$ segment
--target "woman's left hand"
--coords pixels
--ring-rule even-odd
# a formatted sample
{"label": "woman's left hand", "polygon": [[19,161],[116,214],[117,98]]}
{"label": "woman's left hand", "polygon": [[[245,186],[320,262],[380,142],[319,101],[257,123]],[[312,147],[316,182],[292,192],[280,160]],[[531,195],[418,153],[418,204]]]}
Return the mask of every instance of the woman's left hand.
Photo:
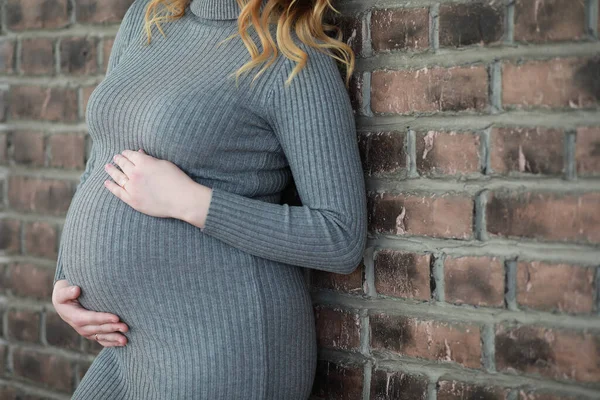
{"label": "woman's left hand", "polygon": [[195,182],[175,164],[167,160],[160,159],[150,156],[141,149],[137,151],[125,150],[113,157],[114,161],[122,170],[111,164],[105,164],[105,170],[115,181],[105,180],[105,186],[115,195],[135,209],[143,213],[157,217],[166,217],[181,218],[182,207],[181,199],[190,193],[189,188],[199,185]]}

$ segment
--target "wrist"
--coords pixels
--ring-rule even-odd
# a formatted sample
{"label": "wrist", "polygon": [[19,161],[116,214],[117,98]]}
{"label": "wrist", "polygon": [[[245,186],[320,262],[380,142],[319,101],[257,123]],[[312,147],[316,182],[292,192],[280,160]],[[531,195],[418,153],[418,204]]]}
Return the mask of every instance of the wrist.
{"label": "wrist", "polygon": [[181,207],[179,207],[180,214],[177,218],[189,223],[199,228],[203,228],[205,223],[212,195],[212,188],[202,185],[191,180],[189,187],[185,190],[181,199]]}

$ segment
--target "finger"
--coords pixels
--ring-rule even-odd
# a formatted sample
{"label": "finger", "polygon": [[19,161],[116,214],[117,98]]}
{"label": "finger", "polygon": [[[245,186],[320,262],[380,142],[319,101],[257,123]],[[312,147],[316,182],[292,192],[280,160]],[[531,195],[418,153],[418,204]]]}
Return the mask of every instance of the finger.
{"label": "finger", "polygon": [[121,154],[117,154],[112,157],[115,162],[121,169],[125,174],[127,176],[129,176],[135,166],[127,157],[125,157]]}
{"label": "finger", "polygon": [[91,335],[95,333],[105,333],[120,332],[124,332],[128,331],[128,326],[123,323],[105,323],[107,324],[95,325],[87,325],[80,327],[80,331],[82,335],[87,336]]}
{"label": "finger", "polygon": [[102,342],[103,341],[108,342],[112,342],[116,343],[120,345],[124,345],[127,343],[127,339],[124,335],[116,333],[99,333],[96,335],[92,335],[98,342]]}
{"label": "finger", "polygon": [[70,300],[76,299],[80,294],[80,288],[77,286],[67,286],[56,289],[55,299],[57,303],[64,303]]}
{"label": "finger", "polygon": [[103,312],[99,312],[88,310],[79,305],[66,305],[66,307],[74,307],[63,311],[69,321],[75,326],[80,328],[87,325],[101,325],[109,323],[113,323],[114,324],[119,322],[119,317],[114,314]]}
{"label": "finger", "polygon": [[116,183],[109,180],[105,180],[104,183],[108,190],[109,190],[116,196],[125,202],[129,204],[129,195],[125,189],[118,185]]}
{"label": "finger", "polygon": [[121,186],[122,186],[127,182],[128,178],[126,174],[111,164],[105,164],[105,170],[113,179],[116,182]]}
{"label": "finger", "polygon": [[143,154],[148,154],[142,149],[137,150]]}
{"label": "finger", "polygon": [[134,151],[130,150],[122,150],[121,154],[126,157],[135,165],[136,165],[142,162],[145,155],[139,152]]}

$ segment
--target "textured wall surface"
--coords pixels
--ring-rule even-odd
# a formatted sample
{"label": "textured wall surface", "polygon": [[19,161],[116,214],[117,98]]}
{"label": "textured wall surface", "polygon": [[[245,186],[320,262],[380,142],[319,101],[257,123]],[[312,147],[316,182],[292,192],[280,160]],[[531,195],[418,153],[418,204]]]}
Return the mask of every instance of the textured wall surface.
{"label": "textured wall surface", "polygon": [[[600,398],[600,128],[600,43],[598,39],[599,0],[340,0],[333,3],[342,14],[335,18],[358,57],[351,90],[369,199],[370,242],[361,265],[349,276],[309,271],[321,353],[313,393],[315,399],[488,400],[587,400]],[[52,281],[62,224],[78,179],[85,165],[90,144],[85,122],[86,99],[103,76],[114,36],[131,0],[3,0],[0,23],[0,399],[68,399],[101,347],[79,336],[55,314],[51,301]]]}

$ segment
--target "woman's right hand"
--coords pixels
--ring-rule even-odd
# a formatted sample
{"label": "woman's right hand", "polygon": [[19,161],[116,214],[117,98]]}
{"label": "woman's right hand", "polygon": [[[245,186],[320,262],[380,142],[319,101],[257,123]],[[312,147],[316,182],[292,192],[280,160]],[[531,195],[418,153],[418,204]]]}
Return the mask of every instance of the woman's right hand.
{"label": "woman's right hand", "polygon": [[67,323],[79,334],[90,340],[96,340],[95,334],[97,334],[98,342],[105,347],[118,346],[124,346],[127,342],[127,337],[119,332],[127,332],[128,326],[124,323],[119,322],[120,318],[114,314],[102,312],[97,312],[85,309],[76,298],[80,296],[80,288],[77,286],[69,285],[67,279],[56,281],[53,291],[52,300],[55,309],[61,318]]}

